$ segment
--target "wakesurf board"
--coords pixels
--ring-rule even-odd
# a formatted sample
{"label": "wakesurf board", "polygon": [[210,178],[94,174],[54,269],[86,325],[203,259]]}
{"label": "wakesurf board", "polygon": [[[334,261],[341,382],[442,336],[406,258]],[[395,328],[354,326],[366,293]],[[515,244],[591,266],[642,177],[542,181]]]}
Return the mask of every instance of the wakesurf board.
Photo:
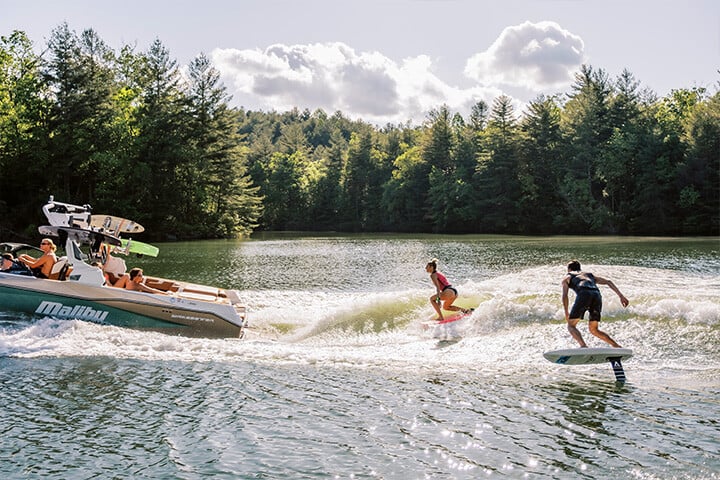
{"label": "wakesurf board", "polygon": [[89,223],[91,227],[98,228],[102,228],[115,234],[115,235],[123,233],[141,233],[145,230],[143,226],[136,222],[120,217],[109,215],[91,215],[90,221]]}
{"label": "wakesurf board", "polygon": [[450,315],[445,315],[442,320],[428,320],[422,322],[423,329],[429,328],[442,325],[448,325],[468,317],[473,313],[474,309],[470,309],[466,312],[456,312]]}
{"label": "wakesurf board", "polygon": [[132,239],[121,239],[122,244],[121,248],[125,250],[127,254],[133,253],[140,256],[145,255],[153,257],[157,257],[159,252],[159,248],[153,245],[145,243]]}

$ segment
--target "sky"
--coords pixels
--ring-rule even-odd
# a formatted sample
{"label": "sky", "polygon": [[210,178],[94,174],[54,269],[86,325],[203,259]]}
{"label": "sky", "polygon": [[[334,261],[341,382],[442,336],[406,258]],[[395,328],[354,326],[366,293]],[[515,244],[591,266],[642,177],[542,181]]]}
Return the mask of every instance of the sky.
{"label": "sky", "polygon": [[92,28],[115,51],[128,44],[143,52],[158,38],[180,66],[186,66],[201,52],[211,59],[231,97],[230,105],[255,110],[282,112],[294,108],[325,111],[328,115],[340,111],[347,117],[377,124],[423,123],[431,110],[443,105],[465,116],[480,99],[490,104],[500,95],[512,96],[518,112],[539,95],[570,94],[575,75],[583,63],[604,71],[614,80],[627,68],[643,87],[662,97],[674,89],[700,87],[716,92],[720,83],[720,2],[716,0],[587,0],[161,0],[0,0],[0,35],[7,36],[14,30],[24,31],[41,52],[54,29],[64,22],[76,33]]}

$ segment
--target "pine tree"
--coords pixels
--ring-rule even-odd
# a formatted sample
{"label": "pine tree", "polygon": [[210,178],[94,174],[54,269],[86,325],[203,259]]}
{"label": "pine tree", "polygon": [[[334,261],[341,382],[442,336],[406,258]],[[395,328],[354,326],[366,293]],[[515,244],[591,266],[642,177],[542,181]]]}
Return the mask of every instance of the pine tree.
{"label": "pine tree", "polygon": [[194,149],[194,156],[187,165],[181,166],[179,177],[185,177],[187,185],[193,187],[186,196],[185,210],[187,214],[183,220],[191,228],[205,230],[205,236],[219,236],[224,237],[247,234],[255,228],[261,212],[261,199],[258,195],[258,187],[254,187],[247,171],[246,161],[247,149],[236,130],[238,122],[237,113],[228,107],[229,97],[224,86],[220,82],[220,75],[205,55],[201,54],[191,62],[189,69],[190,82],[188,96],[189,123],[188,144]]}
{"label": "pine tree", "polygon": [[549,233],[555,231],[555,227],[563,225],[564,206],[559,193],[560,162],[562,139],[560,128],[560,109],[554,97],[540,97],[529,104],[527,113],[520,123],[522,134],[520,141],[518,173],[520,186],[520,197],[518,201],[519,215],[523,219],[521,230],[526,233]]}
{"label": "pine tree", "polygon": [[110,131],[113,117],[113,97],[117,91],[114,72],[115,66],[114,54],[92,29],[86,30],[79,36],[64,23],[53,31],[48,44],[51,57],[45,71],[54,99],[55,107],[50,118],[51,140],[55,178],[50,178],[47,185],[59,198],[72,198],[76,202],[90,202],[94,196],[94,186],[101,180],[98,175],[98,156],[112,148]]}
{"label": "pine tree", "polygon": [[483,134],[482,149],[479,153],[478,165],[475,180],[477,187],[478,208],[480,216],[479,231],[491,233],[516,233],[521,229],[518,205],[521,190],[518,178],[518,157],[517,148],[518,144],[517,123],[510,97],[500,96],[493,103],[492,112],[486,129]]}
{"label": "pine tree", "polygon": [[572,94],[564,109],[562,121],[565,138],[565,146],[566,172],[559,188],[568,211],[564,222],[569,226],[566,233],[601,233],[608,232],[610,223],[610,211],[605,207],[603,199],[604,183],[597,175],[597,162],[613,130],[609,122],[609,101],[611,89],[607,76],[603,70],[596,70],[584,65],[576,76]]}
{"label": "pine tree", "polygon": [[138,126],[140,133],[137,138],[136,157],[129,173],[133,180],[126,193],[129,197],[128,201],[137,212],[138,221],[145,222],[144,217],[150,209],[150,217],[147,221],[152,230],[176,236],[187,204],[185,200],[186,193],[193,185],[184,185],[187,178],[178,175],[187,170],[185,164],[191,162],[193,153],[187,146],[187,115],[183,115],[186,98],[181,89],[180,73],[176,61],[170,58],[169,52],[159,40],[155,40],[142,58],[140,80],[142,102],[138,112]]}

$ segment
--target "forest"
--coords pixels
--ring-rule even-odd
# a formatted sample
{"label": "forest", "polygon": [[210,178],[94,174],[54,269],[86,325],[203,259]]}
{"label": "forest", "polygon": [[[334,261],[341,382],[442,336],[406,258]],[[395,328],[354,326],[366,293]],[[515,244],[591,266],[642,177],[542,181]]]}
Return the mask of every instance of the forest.
{"label": "forest", "polygon": [[628,69],[612,79],[603,69],[582,65],[568,93],[536,97],[522,112],[515,111],[511,97],[498,96],[490,105],[480,99],[466,117],[441,104],[428,113],[422,125],[376,125],[319,110],[252,111],[230,106],[231,98],[207,55],[201,54],[183,69],[159,39],[142,52],[130,44],[113,51],[91,28],[78,33],[61,23],[39,50],[22,30],[0,37],[0,238],[6,241],[36,239],[42,206],[51,194],[61,202],[92,205],[94,212],[128,217],[146,226],[145,239],[158,240],[241,237],[256,231],[471,233],[539,235],[558,234],[592,234],[689,236],[720,234],[720,92],[699,87],[674,89],[664,98],[643,87]]}

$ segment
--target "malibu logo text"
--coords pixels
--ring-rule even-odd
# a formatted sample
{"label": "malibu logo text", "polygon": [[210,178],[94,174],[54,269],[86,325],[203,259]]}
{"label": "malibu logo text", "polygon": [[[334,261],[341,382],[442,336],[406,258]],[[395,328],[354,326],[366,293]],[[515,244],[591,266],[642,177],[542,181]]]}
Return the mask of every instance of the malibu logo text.
{"label": "malibu logo text", "polygon": [[56,317],[70,319],[76,319],[92,321],[104,321],[109,312],[108,311],[96,310],[91,307],[81,305],[71,306],[67,306],[57,302],[43,301],[34,312],[36,313]]}

